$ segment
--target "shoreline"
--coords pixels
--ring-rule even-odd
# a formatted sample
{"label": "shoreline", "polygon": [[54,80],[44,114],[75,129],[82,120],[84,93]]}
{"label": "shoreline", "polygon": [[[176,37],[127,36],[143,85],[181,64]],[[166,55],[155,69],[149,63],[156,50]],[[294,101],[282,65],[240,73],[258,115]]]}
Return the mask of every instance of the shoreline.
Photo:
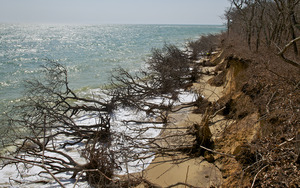
{"label": "shoreline", "polygon": [[[219,168],[216,164],[208,162],[203,156],[191,158],[193,157],[181,153],[177,155],[175,152],[175,156],[164,156],[157,154],[148,167],[144,171],[132,176],[139,176],[146,180],[154,185],[164,187],[177,184],[183,186],[184,184],[199,187],[221,186],[223,178]],[[199,114],[193,113],[193,106],[186,109],[185,108],[175,113],[170,114],[172,121],[166,126],[173,128],[183,128],[191,126],[194,123],[200,123],[204,114]],[[219,98],[223,96],[223,86],[219,87],[211,86],[207,81],[213,77],[213,75],[203,75],[198,81],[193,84],[192,90],[197,91],[201,91],[201,95],[210,102],[216,102]],[[222,130],[222,123],[221,125],[222,116],[217,115],[211,120],[215,122],[210,128],[212,133],[212,138],[215,139]],[[160,136],[170,135],[174,134],[174,130],[164,130]],[[205,71],[213,72],[216,66],[212,67],[202,67]],[[186,142],[193,142],[194,137],[187,136],[191,138],[182,138]],[[141,188],[146,187],[146,183],[142,183],[136,187]],[[174,144],[179,141],[173,141]]]}

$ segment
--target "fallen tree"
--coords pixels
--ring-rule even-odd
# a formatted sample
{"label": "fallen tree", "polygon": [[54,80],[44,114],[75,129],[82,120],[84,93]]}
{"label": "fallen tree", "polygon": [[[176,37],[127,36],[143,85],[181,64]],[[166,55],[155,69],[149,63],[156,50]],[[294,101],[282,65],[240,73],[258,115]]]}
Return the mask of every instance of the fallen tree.
{"label": "fallen tree", "polygon": [[[150,129],[163,129],[156,126],[148,126],[158,124],[165,125],[169,122],[168,114],[179,99],[179,94],[186,86],[194,80],[195,72],[191,70],[191,65],[186,55],[174,46],[166,46],[161,50],[153,50],[153,57],[149,62],[149,71],[142,71],[137,75],[132,75],[122,69],[118,70],[119,75],[113,75],[112,88],[106,91],[107,98],[96,96],[91,97],[78,95],[69,86],[68,75],[65,67],[56,62],[50,61],[44,67],[43,76],[27,82],[25,95],[21,102],[14,105],[3,121],[8,127],[3,148],[7,148],[5,155],[0,156],[2,160],[1,168],[14,164],[18,168],[28,169],[34,166],[41,168],[39,175],[47,174],[63,186],[57,175],[70,173],[69,177],[78,180],[82,177],[92,185],[110,186],[121,184],[112,178],[121,167],[121,163],[115,159],[125,158],[123,168],[128,168],[128,164],[135,161],[150,158],[156,153],[166,154],[174,151],[178,152],[181,147],[187,147],[187,145],[180,145],[168,148],[154,144],[159,140],[166,140],[168,137],[154,138],[143,136]],[[117,123],[119,127],[125,130],[130,130],[133,136],[128,135],[121,131],[112,129],[112,120],[120,108],[127,108],[134,113],[143,113],[145,118],[125,120]],[[179,137],[189,134],[184,132],[179,132],[169,137]],[[185,106],[195,106],[194,102]]]}
{"label": "fallen tree", "polygon": [[[59,64],[54,62],[50,62],[44,68],[46,77],[27,82],[26,87],[26,97],[18,104],[13,107],[10,113],[6,114],[6,120],[10,133],[6,136],[11,135],[13,140],[11,142],[15,148],[14,150],[8,150],[9,154],[0,157],[6,159],[2,167],[11,164],[23,163],[25,168],[32,165],[40,167],[45,170],[40,172],[49,174],[53,177],[58,174],[68,172],[72,172],[72,178],[76,178],[77,172],[86,171],[86,178],[91,184],[108,183],[116,166],[113,155],[107,146],[111,142],[110,123],[110,118],[109,113],[111,113],[114,105],[106,101],[83,98],[76,95],[69,87],[67,76],[67,70]],[[82,157],[86,160],[84,164],[78,163],[74,157],[68,153],[65,149],[73,146],[79,143],[86,143],[80,152]],[[94,123],[89,125],[81,124],[75,116],[83,116],[88,114],[93,114],[95,119]],[[95,170],[93,172],[88,170]]]}

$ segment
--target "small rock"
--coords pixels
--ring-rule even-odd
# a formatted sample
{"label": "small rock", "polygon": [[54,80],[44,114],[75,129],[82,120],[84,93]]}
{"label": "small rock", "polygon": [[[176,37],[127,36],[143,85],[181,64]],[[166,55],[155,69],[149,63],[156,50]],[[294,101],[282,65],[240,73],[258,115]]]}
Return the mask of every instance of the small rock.
{"label": "small rock", "polygon": [[207,151],[204,152],[204,157],[209,163],[213,163],[215,160],[213,155]]}

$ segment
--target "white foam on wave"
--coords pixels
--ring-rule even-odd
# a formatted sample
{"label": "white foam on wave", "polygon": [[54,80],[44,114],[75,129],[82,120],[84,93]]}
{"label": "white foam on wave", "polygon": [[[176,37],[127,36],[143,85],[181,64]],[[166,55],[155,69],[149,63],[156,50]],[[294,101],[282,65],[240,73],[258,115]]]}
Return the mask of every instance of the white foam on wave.
{"label": "white foam on wave", "polygon": [[[151,122],[156,120],[155,116],[150,116],[143,111],[139,111],[129,108],[120,108],[114,111],[111,121],[111,131],[113,136],[113,140],[111,144],[111,150],[118,151],[115,159],[120,168],[115,174],[123,175],[129,173],[139,172],[145,169],[151,163],[154,158],[154,154],[147,148],[148,138],[156,138],[160,133],[161,128],[164,124],[150,123],[141,123],[131,122],[131,120],[144,122],[147,121]],[[27,178],[23,179],[18,175],[16,166],[10,165],[1,170],[0,171],[0,185],[9,185],[9,179],[12,178],[25,183],[17,186],[22,187],[27,187],[26,182],[42,180],[51,180],[51,184],[42,185],[38,184],[30,185],[32,187],[59,187],[58,183],[56,182],[47,174],[43,179],[38,174],[43,170],[39,167],[34,167],[28,170],[22,170]],[[177,105],[184,103],[189,103],[195,101],[196,98],[194,93],[181,91],[179,95],[179,101],[173,101],[167,97],[156,98],[148,99],[146,102],[156,104],[168,104],[173,103]],[[79,143],[68,147],[59,149],[72,157],[78,163],[83,164],[86,162],[84,158],[80,156],[80,152],[84,147],[84,143]],[[75,119],[76,123],[83,125],[93,125],[99,121],[98,115],[90,113],[91,114],[83,114]],[[69,179],[72,174],[67,173],[56,175],[56,177],[67,187],[73,187],[75,182]],[[55,144],[60,145],[64,143],[67,140],[71,141],[71,137],[61,136],[57,139]],[[79,182],[77,186],[84,187],[88,187],[87,182]],[[46,152],[45,155],[54,156],[54,154],[50,154]],[[22,169],[22,165],[18,168]],[[97,93],[96,90],[92,93]],[[15,184],[12,180],[11,183]]]}
{"label": "white foam on wave", "polygon": [[[155,121],[155,117],[149,117],[145,112],[141,112],[128,108],[120,108],[115,113],[115,117],[112,122],[112,131],[118,132],[115,134],[122,135],[114,140],[112,145],[114,150],[124,150],[123,155],[122,154],[118,160],[121,170],[116,173],[122,175],[128,173],[132,173],[139,172],[146,168],[150,164],[154,157],[150,151],[147,152],[147,146],[145,146],[148,142],[147,138],[153,138],[158,136],[160,132],[160,129],[155,129],[163,126],[163,124],[151,124],[153,123],[141,124],[132,122],[130,123],[124,123],[124,121],[129,121],[133,120],[138,121]],[[131,160],[137,155],[141,155],[139,157],[144,159]],[[142,145],[144,147],[138,147]],[[145,157],[149,155],[151,157]]]}

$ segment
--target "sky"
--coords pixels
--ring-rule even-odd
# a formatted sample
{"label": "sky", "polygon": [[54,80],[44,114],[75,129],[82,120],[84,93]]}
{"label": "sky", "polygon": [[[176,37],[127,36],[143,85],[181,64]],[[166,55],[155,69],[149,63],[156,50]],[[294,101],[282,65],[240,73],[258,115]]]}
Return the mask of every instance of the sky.
{"label": "sky", "polygon": [[228,0],[0,0],[0,23],[45,23],[56,24],[222,24],[225,22],[221,18],[226,8],[230,6]]}

